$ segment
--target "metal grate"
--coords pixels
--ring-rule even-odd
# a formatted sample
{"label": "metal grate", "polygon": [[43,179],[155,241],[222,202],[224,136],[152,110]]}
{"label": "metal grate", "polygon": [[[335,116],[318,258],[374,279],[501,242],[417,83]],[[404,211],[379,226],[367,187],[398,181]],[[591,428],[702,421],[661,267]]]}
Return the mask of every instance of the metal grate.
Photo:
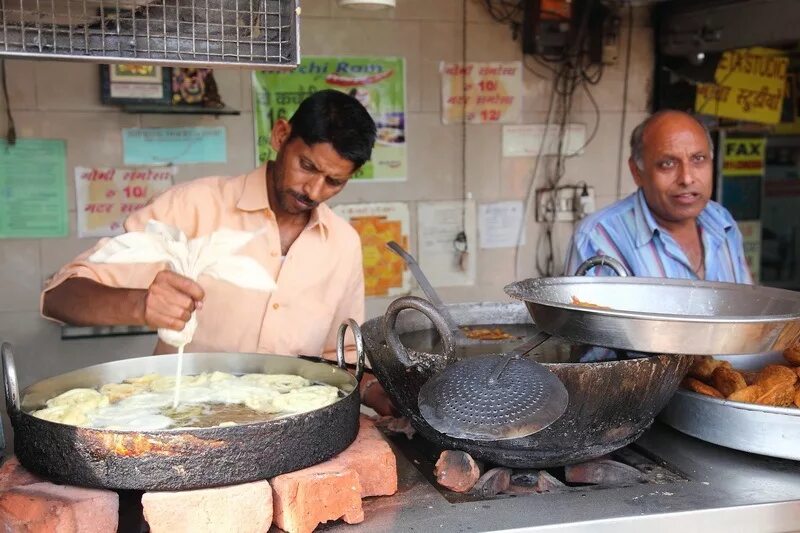
{"label": "metal grate", "polygon": [[0,0],[0,56],[82,60],[115,63],[218,65],[230,64],[276,69],[291,69],[299,63],[298,0]]}

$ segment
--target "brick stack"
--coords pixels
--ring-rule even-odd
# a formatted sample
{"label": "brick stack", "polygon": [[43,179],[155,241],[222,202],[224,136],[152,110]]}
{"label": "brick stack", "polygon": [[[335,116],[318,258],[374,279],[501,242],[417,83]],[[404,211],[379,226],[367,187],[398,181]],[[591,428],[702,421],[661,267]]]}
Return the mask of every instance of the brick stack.
{"label": "brick stack", "polygon": [[[144,494],[142,501],[145,518],[153,533],[207,532],[258,533],[266,532],[272,523],[289,533],[310,533],[322,522],[341,519],[348,523],[358,523],[364,520],[362,497],[391,495],[398,489],[395,457],[390,447],[369,419],[362,417],[358,437],[352,445],[333,459],[312,467],[279,476],[270,480],[218,488],[178,492],[152,492]],[[55,531],[67,533],[114,533],[117,528],[119,502],[116,492],[57,485],[42,481],[26,471],[12,458],[0,468],[0,522],[9,532],[42,533]]]}

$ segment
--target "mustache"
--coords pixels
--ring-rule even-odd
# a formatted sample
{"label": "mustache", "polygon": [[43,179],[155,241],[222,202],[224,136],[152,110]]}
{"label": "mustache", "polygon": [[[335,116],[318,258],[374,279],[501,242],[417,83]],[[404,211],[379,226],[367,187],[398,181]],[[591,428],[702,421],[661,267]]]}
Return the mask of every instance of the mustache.
{"label": "mustache", "polygon": [[288,193],[300,202],[305,204],[313,208],[318,206],[319,202],[313,200],[306,195],[290,190],[289,189]]}

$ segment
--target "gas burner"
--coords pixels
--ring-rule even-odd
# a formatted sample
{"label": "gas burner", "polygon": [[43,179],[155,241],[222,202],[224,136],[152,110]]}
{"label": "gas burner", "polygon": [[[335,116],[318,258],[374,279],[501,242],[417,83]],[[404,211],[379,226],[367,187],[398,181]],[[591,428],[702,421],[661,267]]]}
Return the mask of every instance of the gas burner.
{"label": "gas burner", "polygon": [[[475,502],[531,495],[544,495],[558,493],[578,494],[593,491],[626,487],[637,485],[664,485],[690,481],[685,475],[633,444],[602,457],[579,464],[547,469],[507,469],[489,464],[483,464],[481,480],[470,491],[463,493],[455,492],[444,487],[436,481],[435,465],[440,455],[437,448],[419,436],[409,439],[403,436],[395,436],[390,438],[396,447],[449,503]],[[496,484],[489,478],[493,475],[510,478],[506,489],[506,480]]]}

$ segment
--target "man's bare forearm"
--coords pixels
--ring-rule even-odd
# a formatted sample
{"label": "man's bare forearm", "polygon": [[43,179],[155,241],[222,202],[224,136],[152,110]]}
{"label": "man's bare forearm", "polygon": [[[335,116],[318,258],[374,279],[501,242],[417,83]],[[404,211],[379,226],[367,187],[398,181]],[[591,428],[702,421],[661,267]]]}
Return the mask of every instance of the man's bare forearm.
{"label": "man's bare forearm", "polygon": [[77,277],[68,279],[58,286],[44,294],[43,311],[46,316],[77,326],[108,325],[144,325],[144,303],[147,291],[143,289],[129,289],[109,287],[86,278]]}

